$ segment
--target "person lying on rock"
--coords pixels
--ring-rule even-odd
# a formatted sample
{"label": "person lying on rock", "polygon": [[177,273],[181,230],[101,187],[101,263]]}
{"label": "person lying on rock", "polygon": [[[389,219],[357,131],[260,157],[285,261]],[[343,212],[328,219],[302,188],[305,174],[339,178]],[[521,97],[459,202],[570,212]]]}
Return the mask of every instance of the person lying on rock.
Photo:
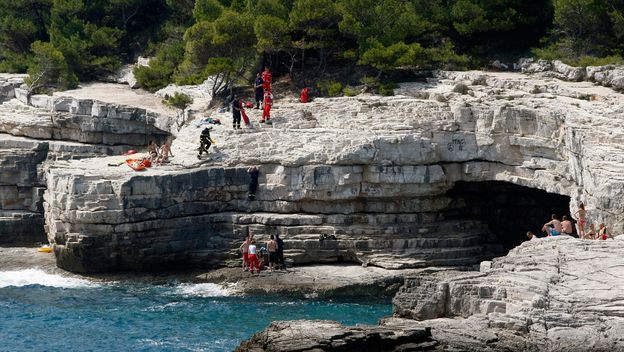
{"label": "person lying on rock", "polygon": [[211,127],[207,127],[201,132],[200,139],[200,145],[198,149],[199,153],[197,157],[200,159],[202,154],[204,151],[207,155],[208,154],[208,150],[211,146],[212,142],[210,135]]}
{"label": "person lying on rock", "polygon": [[547,236],[557,236],[561,234],[562,230],[562,225],[558,218],[557,214],[552,214],[551,217],[551,221],[545,223],[542,229],[542,231],[546,232]]}

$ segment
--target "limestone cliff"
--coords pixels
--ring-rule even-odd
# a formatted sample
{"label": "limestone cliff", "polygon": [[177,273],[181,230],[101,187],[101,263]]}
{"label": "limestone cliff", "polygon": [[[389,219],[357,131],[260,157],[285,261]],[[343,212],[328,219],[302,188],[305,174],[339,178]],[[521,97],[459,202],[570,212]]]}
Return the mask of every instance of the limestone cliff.
{"label": "limestone cliff", "polygon": [[[244,234],[251,230],[261,240],[279,231],[286,240],[287,258],[296,263],[351,261],[391,268],[478,263],[521,241],[525,228],[514,226],[530,218],[531,229],[538,229],[551,212],[574,212],[579,201],[586,203],[593,223],[605,222],[616,233],[621,233],[624,225],[623,95],[587,82],[573,83],[512,73],[445,72],[425,83],[402,84],[394,97],[364,96],[313,100],[309,105],[278,97],[272,126],[255,125],[253,130],[231,131],[228,113],[210,112],[226,124],[212,131],[218,147],[211,149],[210,160],[196,160],[195,151],[200,129],[192,123],[177,133],[172,164],[140,173],[102,167],[109,159],[92,159],[49,167],[44,205],[49,242],[54,242],[60,267],[81,272],[127,269],[152,269],[164,265],[221,265],[238,256],[236,249]],[[247,165],[261,164],[257,201],[247,201]],[[563,205],[549,203],[553,193],[567,197]],[[336,235],[336,240],[318,241],[322,233]],[[515,190],[506,198],[508,184],[528,187]],[[538,198],[527,195],[533,189],[547,191]],[[483,202],[475,194],[488,193],[488,200]],[[252,120],[259,114],[251,110]],[[469,185],[485,185],[475,189]]]}
{"label": "limestone cliff", "polygon": [[[490,263],[484,263],[480,272],[462,272],[442,271],[430,274],[422,273],[408,279],[394,299],[394,317],[383,319],[379,327],[350,328],[327,322],[319,324],[320,329],[313,329],[309,321],[276,322],[240,345],[238,351],[341,351],[356,350],[368,340],[373,345],[379,341],[379,336],[390,341],[385,347],[390,351],[418,351],[425,350],[448,351],[546,351],[550,352],[613,351],[624,351],[622,336],[624,325],[624,302],[621,293],[624,288],[624,278],[621,271],[624,244],[622,240],[596,241],[572,239],[567,236],[529,241],[514,249],[505,257],[496,258]],[[430,332],[430,336],[422,336],[422,331]]]}
{"label": "limestone cliff", "polygon": [[148,138],[162,140],[169,135],[167,124],[170,120],[157,113],[141,107],[132,107],[117,103],[106,103],[91,99],[83,99],[67,93],[54,96],[36,95],[32,97],[32,106],[25,104],[25,92],[19,88],[23,81],[24,75],[0,75],[0,245],[28,245],[46,241],[43,212],[43,193],[46,187],[45,170],[49,163],[88,158],[106,155],[119,155],[128,150],[144,145]]}

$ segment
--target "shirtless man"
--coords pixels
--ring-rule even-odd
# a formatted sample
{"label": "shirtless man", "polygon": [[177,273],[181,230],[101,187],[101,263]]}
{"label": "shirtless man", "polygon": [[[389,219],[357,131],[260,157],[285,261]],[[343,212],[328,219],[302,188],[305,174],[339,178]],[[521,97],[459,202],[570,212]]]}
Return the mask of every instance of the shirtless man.
{"label": "shirtless man", "polygon": [[556,214],[552,214],[551,217],[551,221],[544,224],[542,231],[546,232],[548,236],[557,236],[561,234],[562,230],[562,225],[558,218]]}
{"label": "shirtless man", "polygon": [[274,235],[270,235],[270,239],[267,243],[267,247],[269,254],[269,267],[270,271],[273,271],[273,268],[276,266],[277,262],[277,251],[278,245],[275,239]]}
{"label": "shirtless man", "polygon": [[564,215],[562,218],[563,220],[561,223],[562,228],[562,232],[561,233],[565,235],[572,236],[573,234],[573,225],[572,223],[567,216]]}
{"label": "shirtless man", "polygon": [[243,271],[247,271],[247,270],[249,266],[249,257],[248,253],[249,249],[249,242],[250,242],[247,236],[246,236],[244,241],[240,247],[239,246],[239,250],[242,252],[243,258]]}

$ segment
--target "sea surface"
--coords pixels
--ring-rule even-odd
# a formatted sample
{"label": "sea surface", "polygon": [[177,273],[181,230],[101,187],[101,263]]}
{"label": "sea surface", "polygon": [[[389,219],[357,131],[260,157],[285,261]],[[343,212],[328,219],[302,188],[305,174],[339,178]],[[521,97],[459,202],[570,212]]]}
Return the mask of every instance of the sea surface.
{"label": "sea surface", "polygon": [[390,302],[373,302],[305,300],[282,297],[233,296],[230,288],[212,284],[171,283],[158,285],[125,281],[104,283],[87,280],[79,277],[51,274],[39,269],[0,271],[0,351],[231,351],[242,341],[268,326],[273,320],[312,319],[324,319],[335,320],[348,325],[363,324],[376,324],[379,319],[392,313]]}

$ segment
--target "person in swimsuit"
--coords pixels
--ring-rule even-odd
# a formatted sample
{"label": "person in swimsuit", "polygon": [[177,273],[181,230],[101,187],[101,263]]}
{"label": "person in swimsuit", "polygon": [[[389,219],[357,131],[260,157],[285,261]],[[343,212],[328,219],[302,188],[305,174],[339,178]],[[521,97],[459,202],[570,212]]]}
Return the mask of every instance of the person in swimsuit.
{"label": "person in swimsuit", "polygon": [[537,236],[530,231],[528,231],[527,234],[526,233],[528,239],[532,241],[532,240],[536,240],[538,239]]}
{"label": "person in swimsuit", "polygon": [[589,225],[589,230],[586,234],[585,238],[587,239],[591,239],[593,240],[597,238],[595,229],[595,225],[592,223],[590,224]]}
{"label": "person in swimsuit", "polygon": [[257,255],[257,248],[255,242],[255,240],[250,240],[250,243],[248,248],[250,272],[253,274],[254,270],[255,268],[258,274],[260,271],[260,264]]}
{"label": "person in swimsuit", "polygon": [[564,220],[561,222],[562,230],[561,234],[567,235],[569,236],[573,236],[573,225],[572,223],[567,216],[564,215],[562,218]]}
{"label": "person in swimsuit", "polygon": [[598,235],[598,239],[603,240],[607,240],[607,238],[615,239],[614,238],[612,235],[608,230],[604,223],[601,223],[599,226]]}
{"label": "person in swimsuit", "polygon": [[273,271],[274,267],[276,268],[277,262],[277,248],[278,246],[276,241],[274,235],[270,235],[270,239],[267,243],[267,247],[269,254],[269,267],[270,271]]}
{"label": "person in swimsuit", "polygon": [[249,266],[249,257],[248,253],[249,247],[249,240],[247,236],[246,236],[244,241],[240,247],[239,246],[239,251],[241,251],[243,256],[243,271],[247,271],[247,270]]}
{"label": "person in swimsuit", "polygon": [[562,225],[558,218],[556,214],[552,214],[551,217],[551,221],[544,224],[542,231],[546,232],[547,236],[558,236],[562,231]]}
{"label": "person in swimsuit", "polygon": [[158,146],[155,142],[154,140],[150,140],[148,146],[148,151],[149,157],[151,162],[155,162],[157,160],[158,156]]}
{"label": "person in swimsuit", "polygon": [[579,209],[574,214],[578,222],[577,224],[578,228],[579,237],[583,239],[586,237],[585,231],[586,219],[587,211],[586,213],[585,207],[583,203],[579,203],[578,207]]}

